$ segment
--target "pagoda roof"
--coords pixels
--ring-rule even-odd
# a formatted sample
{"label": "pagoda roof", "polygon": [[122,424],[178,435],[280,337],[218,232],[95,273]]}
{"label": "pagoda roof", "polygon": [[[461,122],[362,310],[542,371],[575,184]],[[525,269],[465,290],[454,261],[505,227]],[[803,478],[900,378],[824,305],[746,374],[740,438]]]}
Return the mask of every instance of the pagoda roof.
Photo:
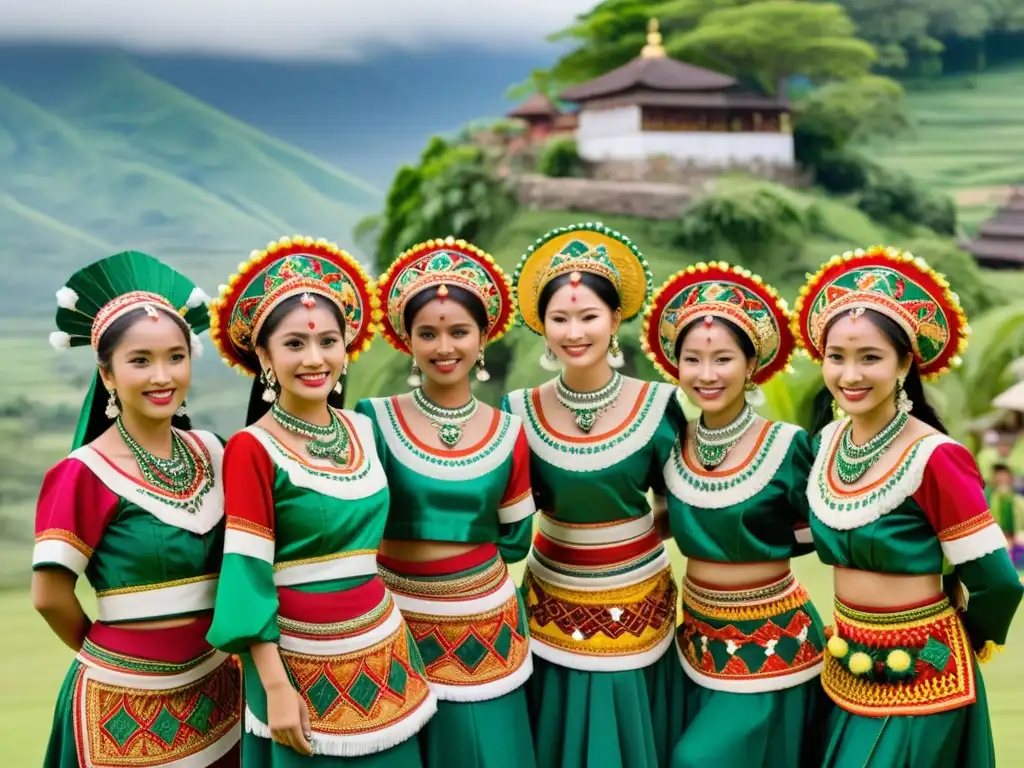
{"label": "pagoda roof", "polygon": [[1018,187],[1014,189],[1006,203],[989,219],[979,226],[978,236],[964,244],[965,249],[972,253],[977,261],[983,266],[1004,267],[1016,266],[1024,268],[1024,189]]}
{"label": "pagoda roof", "polygon": [[670,58],[661,45],[662,40],[656,19],[651,19],[649,26],[648,41],[639,57],[596,79],[568,89],[560,94],[561,99],[578,103],[611,96],[636,89],[670,92],[723,91],[734,87],[737,83],[736,79],[727,75]]}
{"label": "pagoda roof", "polygon": [[531,117],[555,117],[562,114],[561,110],[546,96],[540,93],[535,93],[506,115],[509,117],[527,118]]}

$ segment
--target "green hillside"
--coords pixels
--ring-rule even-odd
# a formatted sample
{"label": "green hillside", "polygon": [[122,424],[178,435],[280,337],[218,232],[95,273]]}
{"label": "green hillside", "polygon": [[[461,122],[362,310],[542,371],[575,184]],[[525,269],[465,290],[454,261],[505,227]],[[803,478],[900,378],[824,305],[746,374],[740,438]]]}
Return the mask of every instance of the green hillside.
{"label": "green hillside", "polygon": [[5,180],[0,198],[0,233],[10,258],[33,267],[10,272],[0,289],[6,316],[41,316],[52,312],[52,296],[60,281],[73,268],[115,250],[133,248],[151,252],[186,270],[212,292],[240,257],[273,238],[297,232],[348,242],[354,223],[380,206],[381,194],[370,185],[218,111],[138,69],[121,56],[99,57],[93,65],[36,86],[0,84],[0,176]]}
{"label": "green hillside", "polygon": [[970,231],[991,214],[1004,186],[1024,183],[1024,66],[979,75],[947,77],[923,87],[909,87],[908,102],[915,126],[913,131],[904,137],[869,147],[868,154],[883,165],[908,172],[919,181],[953,196],[957,201],[961,222]]}

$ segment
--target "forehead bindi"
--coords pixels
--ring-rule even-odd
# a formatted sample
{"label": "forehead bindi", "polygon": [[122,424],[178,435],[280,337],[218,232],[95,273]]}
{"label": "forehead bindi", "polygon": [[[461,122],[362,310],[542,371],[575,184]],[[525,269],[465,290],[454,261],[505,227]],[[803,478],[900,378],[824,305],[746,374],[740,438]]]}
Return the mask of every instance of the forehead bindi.
{"label": "forehead bindi", "polygon": [[689,331],[683,341],[682,351],[699,352],[708,352],[708,351],[737,353],[741,351],[734,337],[718,323],[714,323],[709,326],[702,322]]}
{"label": "forehead bindi", "polygon": [[461,325],[475,325],[475,322],[467,309],[458,302],[450,299],[443,300],[439,297],[433,299],[418,311],[413,321],[413,327],[426,326],[435,328],[442,327],[451,327]]}
{"label": "forehead bindi", "polygon": [[835,322],[829,331],[825,347],[847,349],[872,348],[885,350],[891,348],[891,344],[882,332],[871,322],[863,317],[844,316]]}
{"label": "forehead bindi", "polygon": [[284,317],[275,331],[274,336],[281,336],[287,334],[299,334],[340,332],[338,321],[334,314],[325,304],[325,300],[318,300],[311,308],[301,305],[293,309]]}
{"label": "forehead bindi", "polygon": [[609,311],[595,292],[587,286],[582,284],[574,285],[570,283],[559,288],[552,296],[547,308],[548,313],[555,312],[574,313],[593,312],[602,310]]}

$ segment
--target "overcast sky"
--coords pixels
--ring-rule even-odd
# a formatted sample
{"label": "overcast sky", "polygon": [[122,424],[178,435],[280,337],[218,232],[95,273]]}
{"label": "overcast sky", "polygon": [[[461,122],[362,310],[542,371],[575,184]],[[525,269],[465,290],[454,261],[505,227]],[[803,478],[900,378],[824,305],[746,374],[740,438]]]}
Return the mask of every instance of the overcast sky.
{"label": "overcast sky", "polygon": [[192,52],[275,59],[361,59],[383,46],[412,50],[467,44],[510,50],[541,45],[543,37],[571,22],[575,15],[594,6],[598,0],[0,0],[0,41],[104,44],[151,52]]}

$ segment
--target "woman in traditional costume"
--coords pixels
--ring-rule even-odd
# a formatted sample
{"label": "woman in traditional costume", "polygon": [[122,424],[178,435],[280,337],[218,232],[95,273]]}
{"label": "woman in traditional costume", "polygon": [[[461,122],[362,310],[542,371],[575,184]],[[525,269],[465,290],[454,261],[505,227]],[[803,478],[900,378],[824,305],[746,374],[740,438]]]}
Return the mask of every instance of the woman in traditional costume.
{"label": "woman in traditional costume", "polygon": [[489,256],[468,243],[451,238],[419,244],[402,254],[378,281],[382,310],[378,318],[385,339],[397,350],[412,357],[411,394],[361,401],[355,408],[375,422],[383,440],[391,505],[378,558],[379,570],[416,638],[431,686],[440,701],[437,713],[420,734],[425,765],[432,768],[530,768],[534,763],[524,685],[532,670],[525,616],[505,563],[523,560],[529,548],[534,503],[529,480],[529,451],[520,418],[480,403],[470,392],[470,375],[486,381],[484,346],[506,333],[514,314],[509,281]]}
{"label": "woman in traditional costume", "polygon": [[211,305],[212,335],[224,359],[240,371],[255,377],[246,428],[228,441],[223,462],[227,522],[222,573],[209,640],[217,647],[241,654],[245,668],[246,732],[243,738],[243,765],[247,768],[344,765],[404,768],[421,765],[416,734],[437,708],[413,640],[391,595],[377,575],[376,556],[390,501],[379,435],[367,417],[335,407],[340,378],[372,339],[373,285],[356,260],[332,244],[297,236],[285,238],[252,255]]}
{"label": "woman in traditional costume", "polygon": [[[967,347],[967,320],[946,280],[910,254],[893,248],[875,247],[833,258],[803,287],[795,309],[794,327],[808,354],[822,363],[825,385],[846,417],[829,422],[815,438],[816,457],[808,484],[812,534],[820,559],[834,568],[835,624],[828,642],[821,682],[835,704],[826,729],[825,767],[982,768],[995,765],[990,721],[978,662],[986,662],[1004,641],[1023,589],[1006,551],[1004,536],[986,506],[982,480],[970,452],[949,437],[923,394],[922,379],[942,374]],[[950,567],[944,595],[942,575]]]}
{"label": "woman in traditional costume", "polygon": [[546,340],[545,367],[565,366],[560,376],[538,388],[509,392],[501,406],[523,420],[531,453],[531,480],[541,514],[538,534],[529,555],[524,585],[535,670],[527,689],[538,764],[543,768],[655,768],[668,750],[663,667],[677,663],[669,653],[674,634],[676,591],[664,545],[664,499],[657,495],[653,511],[647,493],[663,493],[661,457],[667,456],[684,420],[672,386],[623,377],[617,369],[624,363],[617,336],[620,324],[641,312],[651,291],[651,274],[637,247],[620,233],[589,222],[549,232],[528,250],[514,275],[520,321]]}
{"label": "woman in traditional costume", "polygon": [[701,417],[679,436],[664,467],[668,511],[675,539],[688,564],[682,587],[683,619],[676,638],[680,667],[672,671],[673,709],[682,704],[682,718],[672,718],[684,729],[670,757],[673,768],[713,764],[778,768],[820,765],[820,718],[825,700],[819,681],[825,640],[821,621],[807,593],[790,571],[790,558],[812,551],[805,489],[812,459],[809,435],[799,427],[758,417],[747,400],[764,383],[786,368],[795,346],[787,308],[771,287],[741,268],[715,262],[692,266],[670,278],[656,293],[645,316],[641,344],[657,369],[703,411]]}
{"label": "woman in traditional costume", "polygon": [[[50,338],[56,348],[91,346],[98,369],[83,406],[69,456],[45,474],[37,509],[32,588],[33,602],[57,636],[77,654],[61,690],[44,764],[48,768],[77,768],[81,766],[238,766],[241,725],[241,675],[237,661],[207,644],[223,542],[222,442],[211,433],[191,429],[184,402],[191,382],[191,359],[201,351],[195,334],[208,327],[207,298],[190,280],[145,253],[123,252],[78,270],[58,292],[57,331]],[[90,622],[75,595],[75,583],[83,572],[96,592],[98,619]]]}

